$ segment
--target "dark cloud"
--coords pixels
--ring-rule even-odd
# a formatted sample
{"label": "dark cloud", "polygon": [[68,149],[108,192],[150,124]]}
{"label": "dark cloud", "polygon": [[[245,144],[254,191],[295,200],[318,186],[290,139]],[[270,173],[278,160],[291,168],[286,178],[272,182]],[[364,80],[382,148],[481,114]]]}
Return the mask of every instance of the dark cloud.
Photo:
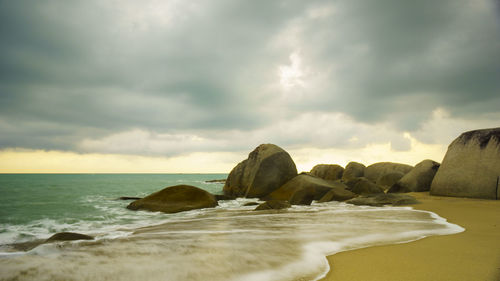
{"label": "dark cloud", "polygon": [[[98,1],[47,1],[0,1],[0,147],[81,150],[83,140],[116,139],[107,137],[137,130],[167,134],[166,140],[178,140],[172,135],[195,134],[215,141],[205,145],[193,145],[192,150],[240,149],[242,145],[223,139],[242,131],[256,135],[286,120],[294,120],[307,113],[322,114],[343,113],[359,124],[390,124],[398,132],[418,130],[436,108],[443,108],[459,118],[480,118],[499,113],[500,43],[498,17],[491,1],[419,1],[407,2],[388,0],[372,2],[360,1],[202,1],[120,1],[103,3]],[[348,146],[350,138],[368,130],[343,128],[344,136],[317,135],[315,131],[267,136],[274,141],[294,145],[326,146],[331,139],[331,145]],[[293,53],[300,57],[303,84],[285,89],[279,85],[279,68],[292,63],[289,56]],[[407,149],[407,141],[395,140],[395,149]],[[330,130],[335,131],[340,125],[335,123]]]}

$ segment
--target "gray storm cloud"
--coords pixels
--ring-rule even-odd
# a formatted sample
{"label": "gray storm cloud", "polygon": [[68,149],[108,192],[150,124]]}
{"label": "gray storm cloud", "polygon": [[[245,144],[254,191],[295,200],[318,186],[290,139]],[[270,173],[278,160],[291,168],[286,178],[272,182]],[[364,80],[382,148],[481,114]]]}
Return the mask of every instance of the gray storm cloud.
{"label": "gray storm cloud", "polygon": [[[172,154],[194,151],[244,150],[249,143],[271,141],[292,146],[335,147],[363,146],[373,141],[392,142],[396,150],[408,149],[407,140],[401,137],[403,132],[414,132],[423,141],[436,141],[422,135],[435,109],[444,109],[454,118],[482,121],[499,117],[500,95],[500,43],[498,17],[493,1],[338,1],[120,1],[104,3],[100,1],[0,1],[0,148],[26,148],[125,153]],[[122,145],[122,136],[145,141],[139,146]],[[379,125],[389,128],[378,134]],[[354,143],[350,141],[353,137],[365,140]]]}

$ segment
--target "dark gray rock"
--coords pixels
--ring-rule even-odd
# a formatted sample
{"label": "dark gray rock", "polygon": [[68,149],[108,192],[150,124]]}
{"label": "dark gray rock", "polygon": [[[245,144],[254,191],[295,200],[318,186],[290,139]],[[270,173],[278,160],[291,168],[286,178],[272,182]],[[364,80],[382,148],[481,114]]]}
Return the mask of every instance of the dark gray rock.
{"label": "dark gray rock", "polygon": [[342,181],[346,182],[353,179],[364,176],[365,168],[367,168],[363,164],[356,162],[349,162],[345,168],[342,177]]}
{"label": "dark gray rock", "polygon": [[384,193],[384,189],[374,183],[363,177],[359,177],[361,178],[356,178],[346,182],[347,187],[348,185],[348,190],[354,193],[359,194],[371,194]]}
{"label": "dark gray rock", "polygon": [[431,186],[432,181],[440,165],[440,164],[434,161],[430,160],[424,160],[416,165],[412,170],[403,177],[389,189],[388,193],[401,192],[420,192],[429,191]]}
{"label": "dark gray rock", "polygon": [[171,186],[147,196],[142,199],[132,202],[126,207],[131,210],[140,210],[157,211],[167,213],[174,213],[196,209],[216,207],[218,204],[215,196],[206,191],[196,187],[187,185],[179,185],[175,186]]}

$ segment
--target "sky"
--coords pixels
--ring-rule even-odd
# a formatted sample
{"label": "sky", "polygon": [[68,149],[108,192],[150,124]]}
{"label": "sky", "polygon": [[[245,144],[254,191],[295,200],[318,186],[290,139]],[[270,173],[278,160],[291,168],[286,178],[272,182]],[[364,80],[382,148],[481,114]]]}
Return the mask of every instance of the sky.
{"label": "sky", "polygon": [[300,171],[307,171],[319,163],[346,165],[350,160],[369,164],[381,161],[401,162],[413,165],[425,159],[441,161],[450,142],[464,131],[483,128],[500,127],[500,5],[498,0],[435,0],[407,1],[394,0],[364,1],[357,0],[315,1],[224,0],[184,1],[177,0],[65,1],[61,0],[17,1],[0,0],[0,173],[142,172],[147,173],[228,172],[260,143],[274,143],[289,152]]}

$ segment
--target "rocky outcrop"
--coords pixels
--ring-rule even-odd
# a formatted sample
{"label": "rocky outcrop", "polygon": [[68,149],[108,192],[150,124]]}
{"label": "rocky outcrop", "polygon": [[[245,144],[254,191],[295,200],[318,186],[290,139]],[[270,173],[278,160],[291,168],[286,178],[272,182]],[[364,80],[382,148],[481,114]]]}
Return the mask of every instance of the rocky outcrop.
{"label": "rocky outcrop", "polygon": [[399,192],[418,192],[429,191],[433,180],[435,175],[439,168],[440,164],[434,161],[426,159],[419,163],[408,173],[404,176],[391,187],[388,192],[390,193]]}
{"label": "rocky outcrop", "polygon": [[488,199],[500,199],[500,128],[492,128],[467,132],[462,134],[450,144],[441,165],[438,170],[432,182],[430,192],[433,195],[479,198]]}
{"label": "rocky outcrop", "polygon": [[61,232],[53,235],[47,239],[39,239],[31,241],[24,242],[6,245],[13,250],[18,251],[29,251],[43,244],[58,242],[65,241],[88,240],[94,240],[94,237],[87,235],[78,233],[70,232]]}
{"label": "rocky outcrop", "polygon": [[399,206],[406,205],[416,204],[419,202],[415,198],[409,195],[405,194],[393,194],[395,193],[387,194],[383,193],[381,194],[365,196],[362,196],[346,201],[346,203],[357,205],[378,206],[376,207],[387,205]]}
{"label": "rocky outcrop", "polygon": [[85,240],[94,240],[94,237],[87,235],[78,233],[70,232],[61,232],[53,235],[44,242],[48,243],[60,241],[66,241]]}
{"label": "rocky outcrop", "polygon": [[356,162],[349,162],[345,168],[342,177],[342,181],[346,182],[353,179],[364,176],[365,168],[367,168],[363,164]]}
{"label": "rocky outcrop", "polygon": [[278,146],[271,144],[262,144],[249,154],[249,158],[241,162],[230,172],[223,189],[225,195],[236,197],[255,197],[260,198],[272,192],[297,175],[297,170],[295,164],[289,154]]}
{"label": "rocky outcrop", "polygon": [[390,173],[399,172],[405,174],[407,174],[413,167],[409,165],[399,163],[387,162],[379,162],[366,167],[364,177],[373,182],[378,184],[381,178],[385,175]]}
{"label": "rocky outcrop", "polygon": [[313,200],[319,200],[328,192],[336,186],[334,184],[323,179],[304,173],[298,175],[273,192],[263,198],[263,200],[284,200],[288,201],[293,205],[310,205]]}
{"label": "rocky outcrop", "polygon": [[315,166],[314,166],[310,173],[311,174],[325,180],[332,180],[332,181],[336,180],[341,179],[344,171],[344,169],[342,166],[335,164],[319,164]]}
{"label": "rocky outcrop", "polygon": [[291,205],[288,201],[278,200],[269,200],[271,201],[267,201],[257,206],[255,210],[257,211],[260,210],[274,210],[285,209],[291,207]]}
{"label": "rocky outcrop", "polygon": [[218,206],[215,196],[206,191],[196,187],[187,185],[178,185],[176,186],[171,186],[147,196],[142,199],[133,202],[128,205],[127,208],[133,210],[140,210],[157,211],[167,213],[174,213],[196,209],[207,208]]}
{"label": "rocky outcrop", "polygon": [[348,187],[348,190],[354,193],[359,194],[365,195],[368,194],[373,194],[384,193],[384,189],[376,184],[363,177],[359,177],[361,178],[356,178],[345,183]]}

